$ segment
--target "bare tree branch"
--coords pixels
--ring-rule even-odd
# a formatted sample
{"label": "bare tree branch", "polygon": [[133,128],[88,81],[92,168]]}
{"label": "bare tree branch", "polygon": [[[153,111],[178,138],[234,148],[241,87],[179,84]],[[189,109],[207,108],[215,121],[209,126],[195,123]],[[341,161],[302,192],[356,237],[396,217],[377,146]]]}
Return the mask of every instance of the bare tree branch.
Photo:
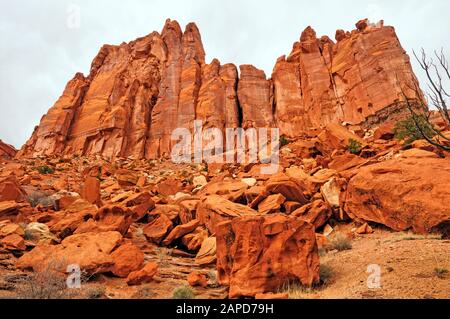
{"label": "bare tree branch", "polygon": [[[421,55],[420,59],[414,50],[413,53],[417,61],[421,67],[425,72],[428,79],[429,95],[433,105],[438,109],[444,121],[450,126],[450,115],[448,110],[447,103],[445,96],[450,97],[448,93],[445,90],[443,86],[441,71],[438,67],[433,61],[433,59],[427,59],[427,57],[424,49],[422,47],[421,51]],[[448,64],[442,49],[440,55],[434,50],[434,54],[438,60],[441,67],[444,71],[448,78],[450,79],[450,74]],[[437,80],[432,75],[433,72]]]}
{"label": "bare tree branch", "polygon": [[441,51],[439,56],[435,50],[435,53],[436,57],[437,57],[440,64],[444,70],[449,80],[450,78],[450,74],[448,61],[446,59],[443,50],[443,48],[441,48]]}
{"label": "bare tree branch", "polygon": [[[450,142],[450,138],[443,135],[441,131],[434,127],[430,120],[432,113],[429,109],[425,99],[414,99],[415,105],[412,104],[411,99],[407,95],[402,87],[400,86],[402,94],[408,109],[411,114],[415,126],[419,132],[422,138],[432,145],[447,152],[450,152],[450,147],[442,144],[439,139],[440,137]],[[429,84],[430,92],[425,95],[424,98],[429,97],[433,103],[437,105],[441,115],[445,120],[445,116],[448,116],[448,112],[439,104],[440,100],[438,93],[433,90],[433,86]],[[409,89],[414,91],[416,96],[419,97],[423,96],[422,92],[417,82],[412,83],[414,84],[407,83],[406,85]],[[436,139],[429,136],[424,130],[423,125],[417,120],[421,117],[426,121],[426,125],[438,138]],[[429,68],[431,62],[428,63],[422,50],[422,61],[417,61],[422,65]],[[418,115],[415,110],[419,110],[424,114]],[[397,77],[397,81],[399,84],[398,74]],[[416,53],[413,54],[417,57]]]}

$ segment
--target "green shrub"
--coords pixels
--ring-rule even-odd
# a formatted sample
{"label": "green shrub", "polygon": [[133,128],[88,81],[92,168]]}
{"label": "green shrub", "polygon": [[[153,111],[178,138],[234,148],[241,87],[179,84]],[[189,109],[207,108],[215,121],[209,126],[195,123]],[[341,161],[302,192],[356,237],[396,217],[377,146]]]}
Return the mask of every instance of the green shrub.
{"label": "green shrub", "polygon": [[432,138],[436,135],[431,125],[424,116],[418,115],[415,114],[403,120],[401,120],[396,123],[394,131],[396,139],[405,141],[406,145],[410,145],[417,140],[424,139],[424,137],[421,132],[422,131],[427,138]]}
{"label": "green shrub", "polygon": [[348,149],[352,154],[357,155],[361,153],[362,148],[362,144],[356,140],[354,139],[349,139]]}
{"label": "green shrub", "polygon": [[193,291],[190,287],[186,286],[180,286],[182,287],[177,287],[173,292],[173,294],[172,298],[175,299],[194,299],[195,297],[195,295]]}
{"label": "green shrub", "polygon": [[322,283],[322,284],[326,285],[330,280],[332,276],[332,271],[331,267],[325,264],[321,264],[320,267],[319,273],[320,275],[320,279]]}
{"label": "green shrub", "polygon": [[281,148],[282,147],[283,147],[291,143],[285,136],[281,136],[280,139],[279,143]]}
{"label": "green shrub", "polygon": [[45,175],[48,174],[52,174],[54,173],[54,169],[46,165],[42,166],[39,166],[37,169],[37,171],[41,174]]}

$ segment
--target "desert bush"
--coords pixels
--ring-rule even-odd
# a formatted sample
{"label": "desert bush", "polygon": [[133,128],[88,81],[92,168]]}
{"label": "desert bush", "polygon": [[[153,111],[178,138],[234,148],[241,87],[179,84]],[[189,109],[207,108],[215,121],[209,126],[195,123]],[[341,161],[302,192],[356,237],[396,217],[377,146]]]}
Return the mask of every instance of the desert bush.
{"label": "desert bush", "polygon": [[194,299],[195,297],[194,291],[188,286],[181,286],[174,289],[172,299]]}
{"label": "desert bush", "polygon": [[133,294],[132,299],[150,299],[155,298],[156,295],[150,287],[141,287]]}
{"label": "desert bush", "polygon": [[314,292],[323,288],[330,282],[332,275],[332,268],[326,264],[321,264],[319,272],[320,280],[320,284],[316,284],[312,286],[308,286],[302,285],[299,281],[293,280],[295,281],[288,281],[283,284],[278,290],[279,293],[286,293],[289,295],[289,299],[303,299],[308,298],[308,295]]}
{"label": "desert bush", "polygon": [[219,287],[219,284],[217,278],[217,272],[215,270],[211,270],[209,273],[208,271],[209,285],[214,288],[215,287]]}
{"label": "desert bush", "polygon": [[91,287],[89,287],[86,291],[86,297],[89,299],[100,299],[104,297],[106,293],[106,289],[104,286],[98,285],[97,286]]}
{"label": "desert bush", "polygon": [[54,197],[50,196],[48,196],[44,193],[43,192],[33,191],[35,192],[31,192],[27,197],[27,200],[33,208],[39,205],[40,205],[44,207],[55,209],[57,209],[57,205]]}
{"label": "desert bush", "polygon": [[354,139],[349,139],[348,145],[348,149],[351,154],[357,155],[361,153],[362,148],[362,144],[356,140]]}
{"label": "desert bush", "polygon": [[445,278],[445,276],[449,273],[448,269],[444,268],[442,268],[438,267],[434,269],[434,272],[437,277],[441,279]]}
{"label": "desert bush", "polygon": [[329,250],[334,250],[343,251],[352,249],[352,246],[351,241],[346,235],[341,233],[337,233],[331,241],[329,245]]}
{"label": "desert bush", "polygon": [[21,279],[18,288],[17,295],[19,299],[68,299],[74,297],[75,294],[73,290],[67,288],[66,279],[59,270],[63,268],[64,263],[61,261],[51,261],[41,269]]}
{"label": "desert bush", "polygon": [[319,251],[319,256],[321,257],[325,257],[327,254],[327,250],[324,248],[319,248],[318,253]]}
{"label": "desert bush", "polygon": [[308,296],[307,295],[312,293],[313,291],[313,287],[308,287],[301,284],[300,282],[296,281],[288,281],[282,285],[278,291],[280,293],[286,293],[289,295],[289,299],[304,299]]}
{"label": "desert bush", "polygon": [[52,174],[54,173],[54,169],[46,165],[42,166],[37,167],[37,171],[41,174],[44,175],[48,174]]}
{"label": "desert bush", "polygon": [[170,267],[170,260],[169,262],[170,254],[170,250],[164,248],[160,248],[157,250],[157,254],[159,259],[159,265],[161,268],[165,268]]}
{"label": "desert bush", "polygon": [[283,147],[289,144],[290,144],[290,142],[285,136],[281,136],[280,139],[279,143],[281,148],[282,147]]}
{"label": "desert bush", "polygon": [[332,268],[326,264],[322,264],[321,263],[319,273],[321,282],[324,286],[325,285],[329,283],[332,276]]}
{"label": "desert bush", "polygon": [[414,141],[419,140],[424,138],[423,134],[430,139],[434,137],[435,135],[434,131],[431,125],[426,119],[425,117],[421,115],[414,114],[409,117],[396,123],[394,131],[396,139],[405,141],[406,145],[411,145]]}

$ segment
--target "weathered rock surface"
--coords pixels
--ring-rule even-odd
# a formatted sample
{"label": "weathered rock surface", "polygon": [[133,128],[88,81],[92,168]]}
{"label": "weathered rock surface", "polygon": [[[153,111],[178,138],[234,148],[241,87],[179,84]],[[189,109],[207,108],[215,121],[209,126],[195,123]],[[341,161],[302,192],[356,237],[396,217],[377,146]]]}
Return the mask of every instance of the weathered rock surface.
{"label": "weathered rock surface", "polygon": [[0,202],[3,201],[14,201],[19,202],[25,200],[26,196],[26,194],[19,184],[16,177],[14,176],[10,176],[5,178],[0,178]]}
{"label": "weathered rock surface", "polygon": [[80,234],[80,233],[99,232],[105,232],[116,231],[124,235],[126,234],[129,228],[132,223],[132,212],[129,208],[125,208],[120,206],[112,205],[108,205],[101,208],[95,213],[94,213],[92,218],[83,223],[76,229],[75,233]]}
{"label": "weathered rock surface", "polygon": [[192,232],[196,229],[199,224],[199,220],[193,220],[189,222],[178,226],[173,229],[164,240],[162,243],[164,245],[169,245],[174,241],[182,237],[187,234],[191,233]]}
{"label": "weathered rock surface", "polygon": [[144,227],[143,231],[147,239],[157,244],[161,243],[161,242],[165,237],[173,228],[173,224],[169,217],[168,218],[165,214],[161,214],[156,218]]}
{"label": "weathered rock surface", "polygon": [[206,276],[203,274],[198,273],[200,272],[195,271],[193,272],[192,272],[188,275],[187,280],[190,286],[194,287],[199,286],[204,288],[208,284]]}
{"label": "weathered rock surface", "polygon": [[317,229],[323,226],[330,218],[332,214],[331,208],[329,204],[321,200],[317,200],[313,202],[300,208],[292,213],[292,216],[295,216],[312,224]]}
{"label": "weathered rock surface", "polygon": [[5,143],[1,140],[0,141],[0,159],[12,159],[16,155],[17,151],[14,147],[10,145]]}
{"label": "weathered rock surface", "polygon": [[200,249],[196,257],[196,263],[199,265],[207,265],[215,262],[216,261],[216,257],[217,243],[216,237],[210,237],[206,239],[205,239],[202,244]]}
{"label": "weathered rock surface", "polygon": [[[413,73],[409,58],[401,46],[393,27],[358,22],[357,29],[350,33],[339,30],[336,43],[327,37],[318,38],[311,26],[305,29],[289,56],[278,58],[271,79],[267,79],[265,73],[250,65],[242,65],[239,79],[236,67],[231,64],[222,65],[215,59],[209,64],[205,64],[205,55],[199,31],[194,23],[187,24],[184,33],[176,21],[167,20],[161,33],[154,32],[144,37],[119,45],[104,45],[94,59],[88,76],[78,73],[67,85],[63,94],[43,118],[30,139],[19,152],[19,156],[63,154],[99,154],[108,157],[133,155],[138,158],[153,158],[169,154],[175,142],[170,139],[175,128],[189,128],[192,132],[194,120],[202,120],[204,128],[267,127],[279,127],[283,135],[298,136],[300,132],[332,123],[346,123],[369,125],[400,116],[404,110],[402,89],[411,100],[423,98],[410,90],[417,81]],[[0,144],[0,153],[14,153]]]}
{"label": "weathered rock surface", "polygon": [[22,237],[17,234],[12,234],[7,236],[0,240],[0,244],[5,248],[9,250],[15,250],[22,251],[26,250],[26,246],[23,237]]}
{"label": "weathered rock surface", "polygon": [[279,194],[275,194],[269,196],[258,205],[258,212],[262,214],[264,214],[275,213],[280,212],[281,205],[285,202],[285,198],[283,195]]}
{"label": "weathered rock surface", "polygon": [[154,276],[155,276],[158,271],[158,266],[157,264],[153,262],[149,262],[141,269],[130,273],[127,278],[127,284],[131,286],[140,285],[152,281]]}
{"label": "weathered rock surface", "polygon": [[206,227],[212,234],[216,233],[218,224],[225,221],[231,220],[238,217],[256,215],[259,213],[252,209],[247,206],[231,202],[218,195],[212,195],[207,197],[199,204],[197,214],[198,214],[198,218],[201,224],[206,226]]}
{"label": "weathered rock surface", "polygon": [[16,266],[21,269],[41,270],[52,263],[58,266],[60,272],[65,273],[67,265],[79,265],[82,270],[89,274],[96,274],[111,271],[114,264],[114,260],[111,256],[112,251],[119,246],[122,240],[121,234],[117,232],[105,232],[103,233],[90,233],[74,235],[64,239],[60,245],[53,246],[51,245],[40,245],[24,255],[17,261]]}
{"label": "weathered rock surface", "polygon": [[122,278],[126,278],[132,272],[140,270],[144,264],[144,253],[137,247],[130,243],[128,243],[121,246],[112,253],[111,256],[113,258],[114,264],[112,268],[112,273],[117,276]]}
{"label": "weathered rock surface", "polygon": [[294,178],[290,177],[285,174],[281,173],[271,177],[266,183],[265,188],[267,193],[275,194],[279,194],[283,195],[286,200],[293,201],[303,204],[308,203],[304,195],[305,190],[299,181]]}
{"label": "weathered rock surface", "polygon": [[97,177],[88,176],[85,181],[83,188],[82,196],[84,199],[90,203],[95,204],[98,206],[101,206],[100,184],[100,182]]}
{"label": "weathered rock surface", "polygon": [[411,229],[418,233],[427,233],[435,229],[450,235],[450,210],[448,204],[450,197],[450,191],[448,187],[450,183],[450,161],[446,159],[409,157],[392,160],[362,168],[349,182],[345,200],[345,211],[351,216],[367,221],[383,224],[392,229],[399,231]]}
{"label": "weathered rock surface", "polygon": [[274,125],[273,115],[272,92],[273,90],[271,81],[267,80],[264,71],[259,70],[251,65],[240,65],[240,78],[238,86],[238,96],[240,104],[242,108],[243,119],[242,126],[244,128],[253,128],[270,127]]}
{"label": "weathered rock surface", "polygon": [[308,27],[301,35],[300,42],[296,42],[290,56],[278,58],[272,77],[275,89],[274,98],[276,120],[283,133],[289,136],[296,136],[298,132],[307,128],[315,128],[331,123],[347,122],[353,124],[365,124],[370,125],[389,118],[393,118],[404,111],[402,89],[410,99],[422,99],[410,90],[417,81],[411,67],[410,60],[401,46],[393,28],[381,23],[347,33],[337,32],[337,44],[326,37],[318,38],[312,28]]}
{"label": "weathered rock surface", "polygon": [[253,297],[257,294],[262,293],[277,292],[280,287],[288,282],[298,281],[305,285],[311,285],[319,281],[319,258],[314,229],[312,225],[297,218],[278,214],[274,215],[245,217],[222,223],[217,226],[217,266],[219,283],[230,286],[229,294],[230,298],[247,297]]}

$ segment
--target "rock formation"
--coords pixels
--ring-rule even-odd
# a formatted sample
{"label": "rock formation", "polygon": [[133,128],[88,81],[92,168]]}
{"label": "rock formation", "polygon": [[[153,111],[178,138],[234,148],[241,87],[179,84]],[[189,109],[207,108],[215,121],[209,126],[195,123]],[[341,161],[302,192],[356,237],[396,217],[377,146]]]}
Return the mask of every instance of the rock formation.
{"label": "rock formation", "polygon": [[10,159],[14,157],[16,155],[17,151],[14,147],[5,143],[1,140],[0,141],[0,159]]}
{"label": "rock formation", "polygon": [[309,27],[301,34],[300,42],[296,42],[290,55],[279,58],[273,72],[275,113],[278,126],[285,135],[294,136],[304,128],[316,128],[331,123],[374,124],[396,116],[404,110],[404,97],[402,91],[411,99],[423,99],[412,90],[417,81],[411,67],[409,57],[401,46],[393,27],[383,25],[382,21],[379,25],[369,26],[366,21],[365,28],[361,27],[361,20],[357,25],[358,29],[348,33],[336,32],[336,44],[327,37],[317,38],[314,30]]}
{"label": "rock formation", "polygon": [[[173,297],[175,289],[189,284],[197,297],[220,298],[254,297],[259,298],[298,297],[299,285],[312,286],[310,290],[320,297],[323,291],[333,291],[345,283],[336,270],[337,262],[347,264],[351,285],[365,283],[366,277],[353,278],[359,269],[365,277],[366,256],[379,246],[386,263],[399,268],[398,251],[409,239],[416,240],[401,257],[411,259],[408,270],[417,273],[417,251],[421,252],[420,261],[430,273],[436,266],[436,256],[449,256],[450,214],[448,207],[450,176],[449,157],[419,139],[406,149],[405,143],[385,134],[381,140],[369,135],[378,130],[363,129],[363,139],[337,124],[330,124],[281,147],[279,173],[269,175],[259,173],[263,164],[223,165],[218,169],[210,169],[209,165],[175,164],[169,159],[148,160],[129,157],[110,160],[96,156],[42,156],[35,158],[19,158],[0,162],[0,256],[4,267],[0,267],[0,281],[9,275],[32,276],[47,270],[54,261],[57,274],[65,272],[67,264],[80,265],[83,272],[92,277],[92,284],[104,285],[109,289],[120,286],[113,298],[130,297],[148,283],[152,288],[151,298]],[[350,137],[361,141],[361,152],[353,155],[345,144]],[[441,278],[433,282],[448,296],[448,290]],[[417,286],[417,296],[423,296],[424,286]],[[433,252],[425,262],[422,253]],[[350,262],[357,255],[362,264]]]}
{"label": "rock formation", "polygon": [[229,298],[252,297],[259,293],[275,292],[291,281],[298,281],[308,286],[319,282],[319,264],[318,251],[313,225],[296,218],[276,214],[265,217],[260,216],[252,217],[240,217],[231,221],[220,223],[217,227],[217,266],[219,283],[230,286]]}
{"label": "rock formation", "polygon": [[169,154],[176,141],[171,140],[172,131],[177,128],[193,129],[193,120],[203,120],[205,128],[266,127],[279,127],[282,134],[293,137],[308,129],[319,128],[330,123],[344,122],[369,126],[402,114],[405,109],[402,91],[411,99],[422,99],[409,88],[417,83],[408,56],[401,46],[393,27],[369,24],[367,20],[358,21],[357,29],[351,32],[337,31],[335,43],[327,37],[318,38],[311,27],[306,28],[289,56],[278,58],[271,79],[267,79],[264,72],[250,65],[240,65],[240,79],[236,67],[231,64],[222,65],[217,59],[207,64],[199,30],[194,23],[187,24],[184,33],[176,21],[167,20],[161,34],[155,32],[131,42],[116,46],[104,45],[92,63],[90,74],[86,77],[79,73],[68,83],[61,97],[42,119],[30,139],[22,149],[19,156],[62,154],[75,154],[84,155],[99,154],[109,158],[131,156],[142,158],[154,158]]}
{"label": "rock formation", "polygon": [[350,180],[345,200],[345,210],[353,217],[385,225],[397,231],[403,231],[411,229],[417,233],[427,233],[449,228],[450,222],[450,215],[449,208],[446,203],[450,197],[450,191],[447,186],[450,179],[450,164],[449,160],[440,159],[432,153],[423,151],[424,157],[409,157],[392,160],[363,168]]}
{"label": "rock formation", "polygon": [[[401,48],[393,28],[360,20],[353,32],[337,31],[335,43],[326,37],[318,38],[310,26],[304,31],[289,56],[278,59],[272,77],[250,65],[234,66],[214,59],[207,65],[199,31],[194,24],[189,24],[183,33],[178,23],[168,20],[163,30],[119,46],[104,45],[93,62],[89,77],[78,74],[68,84],[63,95],[44,117],[31,138],[17,156],[13,149],[0,142],[0,223],[0,297],[24,298],[28,296],[20,287],[39,284],[39,276],[52,277],[60,297],[67,278],[61,276],[78,264],[84,281],[82,289],[70,289],[74,298],[173,298],[184,297],[209,298],[284,298],[375,297],[366,288],[368,264],[374,262],[383,267],[383,285],[394,289],[378,289],[376,297],[422,297],[431,286],[430,297],[448,297],[448,285],[445,280],[450,238],[450,155],[424,140],[406,141],[395,138],[395,121],[405,110],[403,92],[412,100],[423,98],[408,88],[416,81],[407,56]],[[196,120],[201,120],[204,128],[279,128],[286,138],[280,139],[279,166],[269,174],[265,163],[175,163],[165,156],[173,148],[172,131],[177,128],[191,129]],[[450,137],[450,127],[442,125],[442,137]],[[44,288],[53,287],[43,280]]]}

